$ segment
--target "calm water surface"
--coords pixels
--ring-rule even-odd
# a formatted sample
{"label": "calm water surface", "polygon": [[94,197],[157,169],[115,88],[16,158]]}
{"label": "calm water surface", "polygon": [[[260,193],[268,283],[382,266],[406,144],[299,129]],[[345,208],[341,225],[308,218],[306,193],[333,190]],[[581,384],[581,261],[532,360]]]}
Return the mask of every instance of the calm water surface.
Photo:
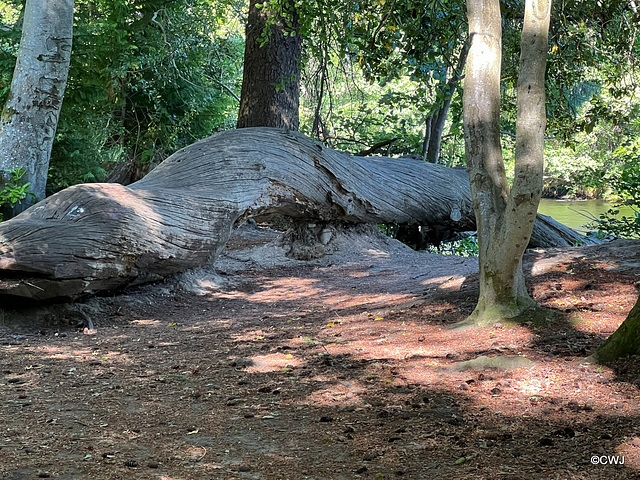
{"label": "calm water surface", "polygon": [[[602,200],[564,200],[542,199],[538,211],[542,214],[550,216],[559,222],[579,231],[584,232],[590,230],[585,226],[590,223],[592,217],[599,218],[600,214],[606,213],[609,208],[613,208],[615,203]],[[629,207],[622,207],[620,215],[634,216],[633,210]]]}

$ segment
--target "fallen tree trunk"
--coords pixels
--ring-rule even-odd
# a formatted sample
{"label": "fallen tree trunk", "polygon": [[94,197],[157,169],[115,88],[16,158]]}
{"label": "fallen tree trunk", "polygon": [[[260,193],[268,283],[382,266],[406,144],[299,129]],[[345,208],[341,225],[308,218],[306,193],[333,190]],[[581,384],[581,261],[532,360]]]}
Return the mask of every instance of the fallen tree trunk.
{"label": "fallen tree trunk", "polygon": [[[172,155],[143,179],[127,187],[116,184],[85,184],[73,186],[46,199],[9,221],[0,224],[0,294],[32,298],[40,300],[58,297],[71,298],[158,279],[214,260],[227,241],[234,225],[247,218],[281,213],[306,222],[417,224],[430,231],[436,240],[454,232],[475,230],[467,171],[406,159],[354,157],[334,151],[300,134],[276,129],[255,128],[223,132],[196,143]],[[548,219],[535,226],[546,246],[572,245],[576,238],[554,232]]]}

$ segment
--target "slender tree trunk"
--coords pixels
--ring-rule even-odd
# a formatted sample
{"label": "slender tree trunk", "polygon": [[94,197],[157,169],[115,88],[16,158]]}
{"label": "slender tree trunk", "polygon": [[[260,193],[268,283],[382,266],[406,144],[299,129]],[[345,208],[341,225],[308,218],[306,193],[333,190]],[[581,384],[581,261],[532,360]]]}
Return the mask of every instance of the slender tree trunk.
{"label": "slender tree trunk", "polygon": [[[29,189],[35,194],[37,200],[41,200],[45,195],[50,156],[68,75],[72,41],[74,0],[26,0],[24,22],[18,56],[8,99],[0,119],[0,172],[4,183],[10,178],[10,169],[23,168],[27,171],[22,180],[30,183]],[[5,211],[5,217],[14,215],[27,208],[35,199],[29,197],[9,211]]]}
{"label": "slender tree trunk", "polygon": [[542,187],[544,133],[546,124],[544,80],[551,0],[527,0],[521,43],[520,67],[518,85],[518,103],[514,182],[511,190],[505,173],[500,142],[500,93],[501,25],[500,4],[498,0],[467,0],[471,44],[465,80],[464,103],[464,118],[466,157],[478,232],[480,283],[480,293],[478,304],[468,322],[480,324],[491,323],[503,318],[514,318],[536,305],[527,292],[522,271],[522,256],[531,236]]}
{"label": "slender tree trunk", "polygon": [[[264,7],[258,8],[259,0],[251,0],[246,30],[246,37],[243,80],[237,127],[241,128],[263,126],[299,130],[299,93],[301,46],[302,42],[298,31],[298,17],[294,0],[284,0],[284,15],[274,21],[267,2],[263,3]],[[265,43],[261,46],[261,36],[270,23],[270,33]]]}
{"label": "slender tree trunk", "polygon": [[[422,160],[426,162],[429,154],[429,149],[431,142],[432,128],[432,124],[434,120],[434,115],[430,114],[426,119],[425,124],[425,134],[422,147]],[[429,162],[432,163],[438,163],[436,162]]]}
{"label": "slender tree trunk", "polygon": [[640,296],[635,305],[619,328],[600,346],[596,352],[590,359],[602,363],[606,363],[625,356],[640,354]]}
{"label": "slender tree trunk", "polygon": [[468,42],[465,42],[460,53],[457,63],[453,71],[451,76],[444,87],[444,91],[445,99],[443,103],[434,114],[427,123],[428,132],[425,136],[425,145],[423,153],[425,160],[431,163],[438,163],[439,160],[442,138],[446,121],[456,87],[461,78],[465,66],[469,48]]}

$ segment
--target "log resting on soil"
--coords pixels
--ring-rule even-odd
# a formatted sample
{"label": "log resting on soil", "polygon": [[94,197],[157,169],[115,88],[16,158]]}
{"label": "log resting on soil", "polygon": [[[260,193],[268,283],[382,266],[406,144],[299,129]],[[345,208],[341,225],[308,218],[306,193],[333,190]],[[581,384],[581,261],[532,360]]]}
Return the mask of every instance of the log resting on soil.
{"label": "log resting on soil", "polygon": [[[214,259],[224,247],[235,224],[247,218],[281,214],[305,221],[335,223],[375,223],[421,225],[436,241],[453,233],[475,229],[467,171],[413,160],[380,157],[363,158],[334,151],[298,133],[269,128],[252,128],[219,133],[175,153],[143,179],[127,187],[117,184],[81,184],[66,189],[33,206],[15,218],[0,224],[0,294],[44,300],[59,297],[71,298],[160,279],[171,274],[201,265]],[[533,246],[559,246],[573,244],[577,237],[575,233],[548,219],[540,217],[535,228]]]}

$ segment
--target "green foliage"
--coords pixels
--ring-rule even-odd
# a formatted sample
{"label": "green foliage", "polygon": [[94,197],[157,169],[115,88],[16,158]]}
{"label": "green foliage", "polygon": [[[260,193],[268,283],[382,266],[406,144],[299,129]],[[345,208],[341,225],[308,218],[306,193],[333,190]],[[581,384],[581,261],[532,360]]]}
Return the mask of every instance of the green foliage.
{"label": "green foliage", "polygon": [[[142,166],[159,162],[174,151],[218,130],[234,127],[241,80],[243,48],[241,12],[246,12],[246,0],[76,0],[76,20],[70,76],[52,154],[49,193],[79,182],[105,180],[107,171],[118,161]],[[262,6],[283,16],[290,27],[295,21],[305,42],[301,130],[337,148],[356,153],[383,140],[397,138],[389,152],[393,155],[421,153],[426,120],[450,98],[452,102],[441,150],[441,162],[452,167],[464,162],[460,86],[447,88],[467,37],[464,1],[458,0],[308,0],[263,0]],[[556,138],[546,146],[546,194],[599,196],[608,194],[624,163],[611,152],[639,134],[635,67],[640,49],[637,28],[639,17],[624,0],[605,2],[554,2],[548,61],[547,89],[548,135]],[[515,106],[523,0],[501,1],[503,20],[503,131],[515,133]],[[7,96],[20,36],[22,0],[0,1],[0,101]],[[514,140],[504,135],[505,155],[509,162]]]}
{"label": "green foliage", "polygon": [[432,247],[428,248],[429,252],[445,255],[455,255],[463,257],[477,257],[479,253],[477,237],[474,235],[452,242],[444,243],[437,247]]}
{"label": "green foliage", "polygon": [[[30,182],[22,183],[22,179],[26,173],[26,170],[22,168],[17,168],[6,172],[9,174],[9,178],[2,186],[2,190],[0,190],[0,207],[8,206],[12,208],[17,204],[30,195],[35,198],[35,195],[29,190]],[[0,221],[3,221],[3,216],[0,212]]]}
{"label": "green foliage", "polygon": [[[465,257],[478,256],[478,245],[476,235],[471,235],[462,239],[449,242],[444,242],[437,246],[424,243],[424,240],[419,240],[410,235],[402,234],[400,226],[395,224],[380,224],[378,227],[381,233],[398,240],[415,250],[426,250],[432,253],[446,255],[455,255]],[[416,246],[416,241],[421,244]]]}
{"label": "green foliage", "polygon": [[[157,163],[173,152],[216,131],[234,126],[237,103],[234,92],[239,92],[243,42],[239,33],[241,26],[233,8],[243,8],[243,0],[227,0],[216,2],[209,0],[76,0],[75,5],[76,22],[69,78],[52,154],[49,193],[79,182],[104,180],[107,169],[119,161],[135,164]],[[13,69],[20,33],[19,21],[13,29],[0,31],[0,94],[7,92]],[[16,18],[0,9],[0,22],[7,24]]]}
{"label": "green foliage", "polygon": [[[600,217],[598,224],[589,226],[597,228],[600,232],[617,237],[640,237],[640,142],[636,141],[632,144],[619,148],[616,152],[616,156],[624,162],[621,172],[610,180],[615,193],[621,197],[618,204]],[[625,215],[619,216],[620,212],[619,207],[629,206],[634,215]]]}
{"label": "green foliage", "polygon": [[[301,129],[335,147],[357,152],[386,139],[396,138],[391,154],[419,154],[422,150],[426,119],[435,113],[451,95],[447,85],[458,62],[458,53],[465,41],[466,32],[463,3],[442,1],[431,2],[366,0],[354,2],[340,2],[336,0],[317,0],[301,4],[301,33],[306,39],[304,106]],[[450,132],[454,127],[461,134],[460,96],[454,94],[455,112],[450,118]]]}
{"label": "green foliage", "polygon": [[[349,2],[334,0],[315,0],[308,2],[298,2],[301,16],[301,33],[307,41],[305,111],[302,119],[304,132],[317,136],[332,146],[357,151],[385,139],[398,137],[392,153],[420,153],[426,119],[452,95],[446,85],[454,76],[453,68],[466,39],[467,29],[464,2],[451,0],[420,1],[416,0],[364,0]],[[554,2],[547,75],[548,105],[548,133],[557,138],[556,149],[580,147],[577,134],[591,135],[598,124],[606,122],[614,126],[628,119],[612,108],[611,98],[622,100],[633,98],[629,85],[635,84],[630,78],[640,42],[628,42],[639,35],[635,28],[637,17],[624,1],[608,2]],[[503,105],[502,130],[515,134],[516,96],[524,3],[520,0],[501,1],[503,20]],[[463,160],[461,96],[455,90],[441,153],[445,164],[456,165]],[[563,187],[577,185],[596,194],[607,189],[598,181],[600,171],[608,168],[581,169],[576,161],[575,175],[558,176],[554,170],[547,176],[565,179]],[[560,152],[559,156],[569,157],[568,152]]]}
{"label": "green foliage", "polygon": [[76,2],[78,23],[68,89],[65,97],[52,164],[53,176],[52,191],[71,183],[103,178],[105,161],[127,161],[135,163],[159,162],[175,151],[220,129],[233,126],[236,102],[225,88],[238,91],[237,74],[242,56],[242,40],[223,22],[226,11],[216,10],[210,1],[149,1],[101,0],[96,2]]}

